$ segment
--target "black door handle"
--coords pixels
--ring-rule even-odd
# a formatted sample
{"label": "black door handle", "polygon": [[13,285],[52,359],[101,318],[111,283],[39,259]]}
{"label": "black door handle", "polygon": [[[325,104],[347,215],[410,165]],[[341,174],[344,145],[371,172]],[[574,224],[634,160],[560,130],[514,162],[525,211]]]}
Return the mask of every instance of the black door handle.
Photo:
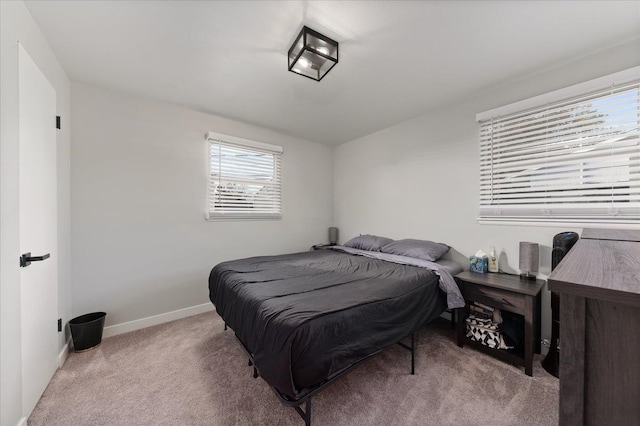
{"label": "black door handle", "polygon": [[31,252],[27,252],[29,253],[22,254],[20,258],[20,267],[24,267],[28,266],[34,261],[42,261],[47,259],[50,258],[50,253],[40,256],[31,256]]}

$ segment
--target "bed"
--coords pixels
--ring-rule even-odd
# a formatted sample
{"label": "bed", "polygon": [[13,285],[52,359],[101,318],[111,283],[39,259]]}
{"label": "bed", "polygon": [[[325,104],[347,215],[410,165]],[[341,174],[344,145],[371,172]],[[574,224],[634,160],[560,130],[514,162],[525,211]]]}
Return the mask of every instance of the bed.
{"label": "bed", "polygon": [[[413,334],[418,328],[440,316],[445,309],[461,307],[465,304],[451,275],[462,269],[453,262],[444,260],[433,261],[405,256],[389,250],[385,253],[378,250],[362,250],[372,247],[352,244],[307,252],[242,259],[220,263],[212,269],[209,279],[210,299],[227,326],[231,328],[249,356],[249,364],[254,366],[254,376],[260,375],[273,389],[284,404],[294,407],[309,425],[311,416],[311,397],[342,375],[381,350]],[[307,408],[303,411],[300,407],[304,402]]]}

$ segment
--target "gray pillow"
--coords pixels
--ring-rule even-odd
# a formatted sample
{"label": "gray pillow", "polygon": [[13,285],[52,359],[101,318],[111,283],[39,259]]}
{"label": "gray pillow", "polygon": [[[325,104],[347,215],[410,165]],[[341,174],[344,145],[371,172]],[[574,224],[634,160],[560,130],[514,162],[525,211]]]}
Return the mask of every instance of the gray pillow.
{"label": "gray pillow", "polygon": [[346,247],[370,251],[374,251],[379,252],[382,245],[389,243],[394,241],[389,238],[381,237],[373,235],[366,234],[355,237],[343,244]]}
{"label": "gray pillow", "polygon": [[389,242],[383,245],[380,249],[381,252],[391,254],[410,257],[430,261],[436,261],[450,250],[446,244],[432,242],[432,241],[412,239],[404,239]]}

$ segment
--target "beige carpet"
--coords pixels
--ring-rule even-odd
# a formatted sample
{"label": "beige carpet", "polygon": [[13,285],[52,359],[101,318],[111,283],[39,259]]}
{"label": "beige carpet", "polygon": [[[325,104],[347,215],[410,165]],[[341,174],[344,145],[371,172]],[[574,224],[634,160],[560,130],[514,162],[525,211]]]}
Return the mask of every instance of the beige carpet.
{"label": "beige carpet", "polygon": [[[254,379],[246,357],[231,330],[225,332],[220,318],[212,312],[105,339],[97,349],[83,353],[72,353],[62,368],[58,370],[28,421],[28,426],[47,425],[291,425],[300,426],[304,424],[293,408],[283,407],[263,379]],[[410,353],[396,345],[375,356],[313,399],[313,425],[554,425],[558,422],[558,380],[544,371],[539,365],[540,357],[536,359],[533,378],[526,376],[523,370],[468,348],[457,348],[454,332],[448,328],[448,321],[438,321],[419,330],[415,377],[410,374]]]}

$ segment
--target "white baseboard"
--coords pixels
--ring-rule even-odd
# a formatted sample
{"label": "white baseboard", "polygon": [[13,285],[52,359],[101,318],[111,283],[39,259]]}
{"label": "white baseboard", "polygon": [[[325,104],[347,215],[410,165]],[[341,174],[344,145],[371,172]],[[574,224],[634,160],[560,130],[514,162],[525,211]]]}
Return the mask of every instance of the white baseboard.
{"label": "white baseboard", "polygon": [[103,338],[109,337],[128,332],[137,330],[156,325],[175,320],[214,310],[213,304],[209,303],[199,305],[169,312],[140,319],[119,324],[112,325],[104,328],[103,333]]}
{"label": "white baseboard", "polygon": [[24,417],[22,418],[21,418],[17,424],[17,426],[27,426],[27,419],[28,418]]}
{"label": "white baseboard", "polygon": [[71,338],[69,338],[66,342],[66,343],[58,355],[57,359],[58,363],[58,368],[61,368],[68,357],[71,343]]}

